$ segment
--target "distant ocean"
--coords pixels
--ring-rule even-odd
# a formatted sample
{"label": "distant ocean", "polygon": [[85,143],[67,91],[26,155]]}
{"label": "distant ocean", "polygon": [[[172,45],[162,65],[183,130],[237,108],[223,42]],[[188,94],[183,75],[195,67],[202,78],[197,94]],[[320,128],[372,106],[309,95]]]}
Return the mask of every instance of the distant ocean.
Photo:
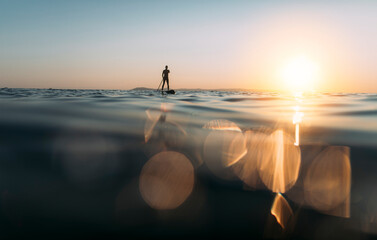
{"label": "distant ocean", "polygon": [[276,93],[243,91],[177,90],[175,95],[164,95],[154,90],[78,90],[1,88],[0,96],[0,237],[43,237],[52,236],[78,238],[105,237],[109,238],[128,237],[154,238],[158,237],[191,238],[216,236],[262,238],[296,238],[319,239],[329,238],[356,239],[377,237],[377,94],[318,93],[289,95]]}

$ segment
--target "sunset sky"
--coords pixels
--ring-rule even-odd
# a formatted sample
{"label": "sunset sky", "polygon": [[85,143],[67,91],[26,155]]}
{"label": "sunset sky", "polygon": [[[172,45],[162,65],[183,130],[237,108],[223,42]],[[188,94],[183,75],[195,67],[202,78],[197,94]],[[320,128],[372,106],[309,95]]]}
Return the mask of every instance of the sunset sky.
{"label": "sunset sky", "polygon": [[171,88],[241,88],[278,91],[293,88],[299,83],[306,90],[341,92],[377,92],[377,1],[229,1],[173,1],[125,1],[67,0],[63,1],[0,0],[0,87],[112,89],[129,89],[137,87],[157,88],[161,80],[161,72],[166,64],[170,69]]}

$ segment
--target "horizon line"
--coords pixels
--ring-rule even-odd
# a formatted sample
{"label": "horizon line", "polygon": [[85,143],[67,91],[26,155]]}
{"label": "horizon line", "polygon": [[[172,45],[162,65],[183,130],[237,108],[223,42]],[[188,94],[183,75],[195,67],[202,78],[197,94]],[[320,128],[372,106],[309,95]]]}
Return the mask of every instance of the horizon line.
{"label": "horizon line", "polygon": [[[243,91],[260,92],[281,93],[286,93],[291,91],[266,90],[264,89],[236,88],[184,88],[178,88],[174,90],[187,91],[199,91],[197,90],[204,91]],[[157,89],[148,87],[138,87],[130,89],[108,89],[86,88],[49,88],[27,87],[1,87],[0,89],[34,89],[55,90],[104,90],[117,91],[144,90],[157,91]],[[377,94],[377,92],[345,92],[325,91],[298,91],[296,92],[311,93],[333,93],[335,94],[346,93],[371,94]]]}

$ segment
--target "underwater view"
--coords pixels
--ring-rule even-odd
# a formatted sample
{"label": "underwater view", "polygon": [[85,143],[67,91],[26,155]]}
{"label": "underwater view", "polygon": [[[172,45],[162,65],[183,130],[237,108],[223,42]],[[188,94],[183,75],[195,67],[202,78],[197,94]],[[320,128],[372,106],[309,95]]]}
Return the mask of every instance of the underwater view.
{"label": "underwater view", "polygon": [[12,237],[113,238],[125,237],[144,238],[206,238],[217,236],[240,238],[343,239],[371,239],[377,237],[377,94],[317,93],[280,94],[282,93],[226,90],[176,90],[175,96],[152,90],[76,90],[1,88],[0,93],[0,238]]}

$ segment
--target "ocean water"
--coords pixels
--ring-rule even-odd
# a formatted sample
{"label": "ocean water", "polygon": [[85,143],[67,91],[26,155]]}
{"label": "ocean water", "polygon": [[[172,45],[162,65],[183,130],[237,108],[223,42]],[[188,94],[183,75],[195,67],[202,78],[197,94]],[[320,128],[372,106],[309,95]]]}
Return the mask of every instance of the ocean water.
{"label": "ocean water", "polygon": [[150,90],[89,90],[21,89],[2,88],[0,92],[0,227],[0,237],[44,237],[53,236],[78,238],[103,237],[111,238],[126,237],[154,238],[159,237],[183,238],[220,236],[257,238],[364,239],[377,237],[377,94],[331,94],[327,93],[291,94],[244,91],[177,91],[175,95],[166,95]]}

